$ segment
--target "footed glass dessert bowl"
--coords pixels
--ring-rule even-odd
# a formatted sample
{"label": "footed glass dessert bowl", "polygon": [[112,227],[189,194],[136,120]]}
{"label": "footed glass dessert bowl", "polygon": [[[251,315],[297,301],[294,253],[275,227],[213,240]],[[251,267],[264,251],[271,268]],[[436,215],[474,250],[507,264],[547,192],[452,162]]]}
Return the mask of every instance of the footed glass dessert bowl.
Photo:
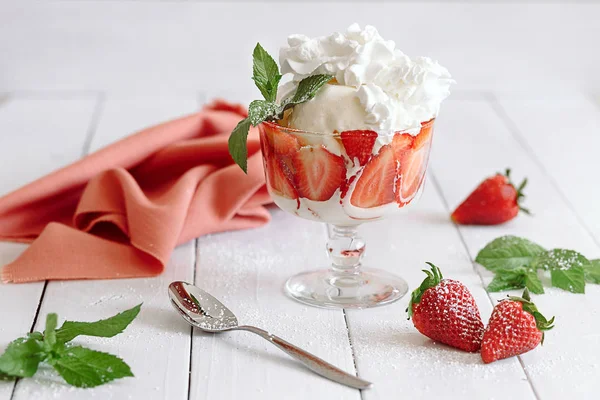
{"label": "footed glass dessert bowl", "polygon": [[421,128],[382,135],[370,130],[357,130],[329,133],[308,132],[282,126],[273,122],[263,122],[259,127],[263,158],[268,190],[274,201],[280,208],[299,217],[330,224],[330,236],[325,248],[331,263],[331,268],[305,272],[291,277],[285,284],[285,294],[303,303],[324,308],[366,308],[387,304],[402,298],[408,291],[407,283],[400,277],[382,270],[362,267],[366,244],[356,231],[360,224],[379,220],[394,214],[408,211],[421,195],[431,147],[434,119],[421,124]]}

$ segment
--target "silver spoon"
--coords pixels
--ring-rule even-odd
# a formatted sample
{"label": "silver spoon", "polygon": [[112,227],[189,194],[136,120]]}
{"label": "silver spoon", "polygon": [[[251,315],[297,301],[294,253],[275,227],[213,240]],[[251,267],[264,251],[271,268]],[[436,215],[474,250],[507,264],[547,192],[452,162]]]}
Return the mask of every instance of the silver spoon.
{"label": "silver spoon", "polygon": [[225,306],[210,294],[191,284],[179,281],[170,284],[168,292],[172,304],[184,319],[193,326],[207,332],[222,332],[232,330],[242,330],[255,333],[273,344],[289,355],[302,363],[311,370],[320,375],[333,381],[358,389],[366,389],[371,387],[372,383],[345,372],[317,357],[264,330],[253,326],[239,325],[236,316]]}

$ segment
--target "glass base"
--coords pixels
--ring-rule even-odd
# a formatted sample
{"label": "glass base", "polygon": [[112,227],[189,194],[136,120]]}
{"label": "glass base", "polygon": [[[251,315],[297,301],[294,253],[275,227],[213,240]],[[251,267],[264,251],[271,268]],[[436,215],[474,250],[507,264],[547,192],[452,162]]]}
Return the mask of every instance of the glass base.
{"label": "glass base", "polygon": [[333,270],[321,270],[302,273],[291,277],[285,284],[285,291],[288,296],[302,303],[323,308],[339,308],[360,309],[374,307],[389,304],[402,298],[408,292],[408,285],[402,278],[381,270],[361,268],[354,273],[339,273]]}

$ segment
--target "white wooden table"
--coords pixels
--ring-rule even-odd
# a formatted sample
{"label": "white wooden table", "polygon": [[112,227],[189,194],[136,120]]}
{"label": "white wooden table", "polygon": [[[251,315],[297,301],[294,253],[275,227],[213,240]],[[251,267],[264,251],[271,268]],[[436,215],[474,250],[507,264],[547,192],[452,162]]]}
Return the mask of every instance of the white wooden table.
{"label": "white wooden table", "polygon": [[[0,400],[41,399],[322,399],[473,398],[536,399],[597,398],[597,378],[600,373],[600,286],[588,285],[584,296],[551,289],[534,299],[544,313],[557,316],[556,328],[548,333],[544,346],[524,355],[484,366],[478,354],[468,354],[434,343],[419,334],[406,318],[407,297],[389,306],[367,310],[323,310],[301,305],[285,297],[281,287],[287,277],[301,271],[325,266],[326,226],[272,209],[273,221],[264,228],[204,236],[177,248],[164,274],[154,279],[54,282],[0,286],[0,351],[11,340],[43,325],[46,313],[57,312],[60,318],[95,321],[144,301],[142,312],[125,333],[111,339],[80,338],[77,342],[123,356],[137,376],[94,389],[83,390],[67,387],[52,371],[42,370],[32,379],[0,383]],[[500,82],[482,72],[452,94],[438,119],[426,190],[414,213],[360,227],[368,245],[366,264],[400,274],[408,280],[411,290],[420,283],[425,260],[435,262],[447,276],[461,280],[472,290],[486,322],[495,301],[507,293],[488,294],[484,288],[492,276],[472,261],[481,247],[497,236],[508,234],[522,235],[548,247],[574,248],[591,258],[600,258],[600,213],[597,184],[600,167],[600,107],[580,85],[562,82],[561,94],[533,91],[537,83],[523,87],[508,78],[528,80],[519,73],[548,77],[568,70],[584,80],[587,66],[567,64],[534,73],[536,61],[500,70]],[[52,55],[41,56],[52,71],[32,64],[28,53],[8,44],[10,33],[26,32],[17,19],[30,22],[34,32],[45,33],[44,44],[61,37],[53,24],[67,30],[90,32],[110,27],[110,38],[133,35],[121,18],[133,5],[119,7],[97,4],[78,11],[77,18],[65,16],[75,5],[65,4],[25,16],[12,9],[13,24],[0,26],[0,49],[9,55],[4,67],[14,79],[0,78],[0,196],[30,181],[145,126],[190,112],[215,95],[226,94],[231,100],[247,101],[251,96],[248,65],[226,66],[220,78],[232,73],[235,84],[225,90],[203,75],[220,68],[205,68],[186,90],[177,90],[182,83],[168,73],[167,64],[157,56],[158,70],[176,89],[165,91],[169,83],[155,83],[151,72],[139,69],[149,85],[140,88],[129,80],[137,73],[130,69],[119,79],[94,64],[57,68]],[[244,323],[259,325],[376,384],[373,389],[361,392],[343,387],[312,374],[261,339],[240,331],[215,336],[192,331],[169,305],[165,289],[172,280],[194,281],[231,307]],[[483,177],[510,166],[516,178],[529,177],[526,204],[534,213],[498,227],[458,227],[449,222],[449,213]],[[511,27],[518,32],[506,40],[517,42],[520,34],[528,45],[536,43],[526,29],[528,16],[541,14],[546,20],[537,22],[541,33],[567,17],[575,30],[565,29],[565,42],[579,30],[587,32],[579,43],[582,57],[592,57],[593,35],[598,33],[598,8],[570,8],[565,13],[553,6],[525,10]],[[183,28],[198,29],[189,13],[227,10],[199,4],[179,9]],[[5,265],[23,252],[24,245],[0,242],[0,264]],[[143,15],[137,26],[146,27],[147,18],[166,12],[163,4],[147,4],[135,9]],[[513,6],[481,9],[474,6],[473,14],[493,13],[500,19],[516,12]],[[274,34],[265,39],[275,48],[291,30],[279,21]],[[473,16],[440,5],[441,13],[469,21]],[[130,57],[117,42],[107,39],[113,57]],[[409,5],[410,12],[432,13],[432,5]],[[21,39],[34,52],[44,47],[26,36]],[[471,64],[457,71],[466,78],[478,73]],[[445,30],[452,37],[465,37],[464,50],[472,49],[466,34]],[[551,49],[541,46],[537,63],[550,58]],[[100,44],[90,58],[99,60],[108,55]],[[180,43],[189,31],[173,32],[173,43]],[[503,50],[517,58],[526,53],[524,48]],[[281,7],[272,6],[275,20],[285,14]],[[251,48],[244,39],[232,53]],[[256,12],[240,4],[236,14]],[[374,14],[367,6],[356,6],[358,11]],[[449,57],[459,67],[461,54]],[[498,41],[501,35],[487,34],[486,39]],[[386,34],[406,31],[400,25]],[[151,39],[160,35],[148,28]],[[252,40],[263,38],[253,30]]]}

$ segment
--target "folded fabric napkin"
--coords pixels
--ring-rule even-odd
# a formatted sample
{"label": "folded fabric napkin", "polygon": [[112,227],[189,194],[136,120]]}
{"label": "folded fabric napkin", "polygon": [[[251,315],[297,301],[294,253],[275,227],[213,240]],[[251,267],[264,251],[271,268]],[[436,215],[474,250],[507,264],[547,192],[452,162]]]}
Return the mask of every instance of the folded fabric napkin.
{"label": "folded fabric napkin", "polygon": [[248,176],[235,164],[228,153],[228,136],[240,119],[248,115],[243,107],[217,101],[198,113],[143,130],[0,198],[0,240],[32,243],[16,260],[2,269],[0,279],[4,282],[24,282],[51,279],[104,279],[154,276],[162,272],[175,246],[207,233],[256,227],[268,223],[270,216],[264,206],[272,201],[266,191],[257,129],[252,129],[248,139]]}

